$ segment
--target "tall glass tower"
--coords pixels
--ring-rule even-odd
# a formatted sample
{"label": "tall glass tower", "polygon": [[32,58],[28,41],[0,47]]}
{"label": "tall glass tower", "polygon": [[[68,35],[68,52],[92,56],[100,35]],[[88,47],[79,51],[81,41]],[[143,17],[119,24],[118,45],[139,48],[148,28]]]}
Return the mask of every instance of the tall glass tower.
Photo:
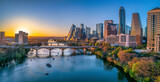
{"label": "tall glass tower", "polygon": [[98,23],[100,24],[96,24],[96,33],[97,33],[99,38],[103,38],[103,23]]}
{"label": "tall glass tower", "polygon": [[142,43],[142,27],[140,19],[139,13],[133,13],[132,16],[131,31],[131,35],[137,36],[136,37],[136,39],[137,45],[141,45]]}
{"label": "tall glass tower", "polygon": [[119,12],[119,32],[117,33],[121,34],[121,33],[125,34],[125,11],[124,7],[120,7]]}

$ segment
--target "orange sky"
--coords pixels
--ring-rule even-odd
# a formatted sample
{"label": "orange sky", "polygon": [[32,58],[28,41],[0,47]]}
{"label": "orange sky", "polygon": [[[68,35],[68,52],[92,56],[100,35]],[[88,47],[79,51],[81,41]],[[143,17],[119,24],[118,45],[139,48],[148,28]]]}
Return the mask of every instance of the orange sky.
{"label": "orange sky", "polygon": [[8,36],[14,36],[16,32],[17,33],[19,31],[23,31],[28,33],[30,37],[31,36],[54,36],[61,37],[67,35],[68,31],[67,33],[68,30],[66,30],[62,32],[62,31],[60,28],[59,30],[57,26],[56,26],[44,24],[38,21],[36,21],[32,19],[28,20],[30,19],[18,18],[16,18],[16,20],[14,19],[12,19],[4,26],[3,27],[0,31],[5,31],[5,35]]}

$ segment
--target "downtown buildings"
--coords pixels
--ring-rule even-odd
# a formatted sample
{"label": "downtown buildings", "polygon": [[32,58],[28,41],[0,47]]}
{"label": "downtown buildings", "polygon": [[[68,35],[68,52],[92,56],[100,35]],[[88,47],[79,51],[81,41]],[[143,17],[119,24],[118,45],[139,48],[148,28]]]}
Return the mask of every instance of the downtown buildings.
{"label": "downtown buildings", "polygon": [[147,49],[151,49],[153,51],[160,51],[160,50],[158,50],[160,46],[159,44],[158,46],[159,42],[158,44],[159,40],[158,37],[159,39],[160,29],[160,8],[155,8],[153,9],[149,11],[148,10],[147,17]]}
{"label": "downtown buildings", "polygon": [[20,44],[27,44],[28,42],[28,33],[22,32],[24,31],[19,31],[19,33],[15,34],[15,43]]}
{"label": "downtown buildings", "polygon": [[140,18],[139,13],[133,13],[132,16],[131,31],[131,35],[137,36],[136,37],[136,39],[137,45],[141,45],[142,43],[142,28]]}

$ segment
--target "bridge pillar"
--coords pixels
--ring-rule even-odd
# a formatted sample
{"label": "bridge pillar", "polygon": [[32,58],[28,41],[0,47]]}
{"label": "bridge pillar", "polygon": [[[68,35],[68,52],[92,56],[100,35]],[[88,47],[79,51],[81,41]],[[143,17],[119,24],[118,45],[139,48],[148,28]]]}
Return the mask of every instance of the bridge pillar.
{"label": "bridge pillar", "polygon": [[84,54],[86,54],[86,48],[83,48]]}
{"label": "bridge pillar", "polygon": [[51,50],[53,49],[49,48],[49,57],[51,57]]}
{"label": "bridge pillar", "polygon": [[64,56],[64,48],[61,48],[62,52],[62,56]]}
{"label": "bridge pillar", "polygon": [[73,55],[76,55],[76,48],[72,48],[73,52]]}
{"label": "bridge pillar", "polygon": [[34,49],[36,50],[36,57],[38,57],[38,48]]}

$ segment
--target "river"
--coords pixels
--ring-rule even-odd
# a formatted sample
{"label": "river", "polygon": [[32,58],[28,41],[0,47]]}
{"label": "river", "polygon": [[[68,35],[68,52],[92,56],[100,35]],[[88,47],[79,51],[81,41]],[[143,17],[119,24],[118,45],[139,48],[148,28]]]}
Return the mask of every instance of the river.
{"label": "river", "polygon": [[[3,82],[52,82],[50,81],[59,82],[127,82],[132,79],[128,77],[125,74],[117,68],[112,65],[111,66],[108,62],[96,57],[95,55],[77,55],[73,56],[69,56],[63,57],[59,56],[52,58],[28,58],[24,60],[21,64],[16,64],[12,65],[9,67],[7,67],[0,69],[0,81]],[[46,65],[47,63],[51,64],[51,67],[47,67]],[[48,75],[45,74],[48,73]]]}

